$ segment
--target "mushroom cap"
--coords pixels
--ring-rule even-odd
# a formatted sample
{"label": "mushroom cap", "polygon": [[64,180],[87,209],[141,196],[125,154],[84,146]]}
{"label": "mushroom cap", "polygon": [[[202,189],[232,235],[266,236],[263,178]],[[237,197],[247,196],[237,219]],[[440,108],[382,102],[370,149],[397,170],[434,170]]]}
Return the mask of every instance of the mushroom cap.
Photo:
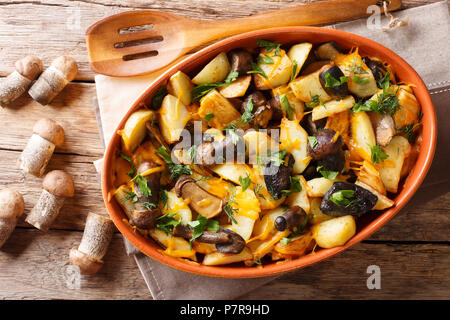
{"label": "mushroom cap", "polygon": [[68,174],[61,170],[55,170],[48,173],[45,177],[43,181],[43,188],[47,191],[56,196],[65,197],[73,197],[74,193],[74,183],[72,177]]}
{"label": "mushroom cap", "polygon": [[53,60],[51,65],[62,72],[65,76],[67,81],[71,81],[76,77],[78,70],[77,63],[72,57],[66,56],[60,56]]}
{"label": "mushroom cap", "polygon": [[28,55],[21,59],[17,61],[16,60],[15,67],[16,71],[20,73],[23,76],[29,79],[29,80],[33,80],[42,72],[43,68],[43,64],[41,60],[37,57],[32,55]]}
{"label": "mushroom cap", "polygon": [[45,118],[37,121],[33,128],[33,133],[37,134],[43,138],[51,142],[57,146],[61,146],[64,142],[64,130],[59,124],[54,121],[50,119]]}
{"label": "mushroom cap", "polygon": [[9,188],[7,188],[0,191],[0,219],[14,219],[21,216],[24,211],[24,200],[22,195],[18,192]]}
{"label": "mushroom cap", "polygon": [[69,255],[69,260],[71,264],[79,267],[80,269],[81,274],[86,275],[91,275],[97,273],[103,265],[103,261],[92,258],[88,255],[82,252],[75,248],[71,248]]}

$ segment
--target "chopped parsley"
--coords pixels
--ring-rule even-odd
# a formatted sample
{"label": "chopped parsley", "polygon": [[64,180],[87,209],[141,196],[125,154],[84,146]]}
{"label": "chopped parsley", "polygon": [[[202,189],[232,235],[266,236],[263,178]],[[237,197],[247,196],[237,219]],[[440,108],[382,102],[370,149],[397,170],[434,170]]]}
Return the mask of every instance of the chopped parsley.
{"label": "chopped parsley", "polygon": [[281,94],[279,97],[282,109],[287,115],[289,120],[292,120],[294,116],[294,111],[295,111],[290,104],[285,94]]}
{"label": "chopped parsley", "polygon": [[170,179],[174,180],[178,178],[181,175],[191,175],[192,171],[190,167],[186,165],[180,164],[175,164],[164,146],[162,146],[156,150],[157,154],[161,156],[165,161],[168,165],[169,172],[171,173]]}
{"label": "chopped parsley", "polygon": [[206,228],[209,231],[213,231],[217,232],[220,228],[219,223],[217,220],[212,219],[208,219],[204,216],[198,215],[197,220],[188,222],[187,224],[193,229],[193,235],[190,241],[191,246],[192,246],[192,242],[203,234]]}
{"label": "chopped parsley", "polygon": [[135,168],[133,160],[129,157],[122,153],[118,154],[124,159],[130,163],[131,167],[131,168],[126,174],[132,178],[134,177],[137,171],[136,166]]}
{"label": "chopped parsley", "polygon": [[326,72],[325,75],[325,87],[334,87],[339,86],[349,81],[349,77],[345,76],[341,76],[339,79],[339,80],[335,78],[328,72]]}
{"label": "chopped parsley", "polygon": [[238,211],[239,210],[231,205],[232,203],[236,204],[235,199],[235,189],[234,185],[228,193],[228,198],[224,203],[223,207],[222,208],[223,211],[233,223],[237,224],[237,221],[236,221],[234,216],[236,211]]}
{"label": "chopped parsley", "polygon": [[293,65],[291,73],[290,82],[292,82],[295,78],[297,72],[298,66],[298,64],[296,60],[294,59],[293,61]]}
{"label": "chopped parsley", "polygon": [[249,99],[244,109],[244,113],[242,115],[240,121],[246,123],[247,123],[251,122],[254,118],[254,116],[252,112],[254,107],[253,100],[251,99]]}
{"label": "chopped parsley", "polygon": [[156,110],[160,108],[163,100],[166,95],[168,92],[165,86],[162,86],[154,95],[152,98],[152,108]]}
{"label": "chopped parsley", "polygon": [[257,59],[257,63],[262,64],[274,64],[274,60],[271,58],[273,57],[271,57],[266,54],[261,54]]}
{"label": "chopped parsley", "polygon": [[375,144],[377,145],[371,147],[371,159],[374,164],[379,163],[377,162],[382,162],[388,158],[389,156],[383,152],[380,145],[379,144]]}
{"label": "chopped parsley", "polygon": [[125,190],[125,193],[128,195],[124,198],[127,200],[132,200],[133,203],[136,203],[138,201],[138,197],[135,193],[131,191]]}
{"label": "chopped parsley", "polygon": [[163,208],[168,208],[168,194],[166,190],[162,189],[161,188],[160,195],[160,201],[162,202],[163,206]]}
{"label": "chopped parsley", "polygon": [[253,62],[251,63],[252,67],[252,70],[248,71],[247,74],[258,74],[262,76],[267,79],[268,79],[268,77],[265,73],[261,68],[261,67]]}
{"label": "chopped parsley", "polygon": [[142,175],[138,174],[130,181],[135,182],[139,183],[138,184],[139,190],[143,197],[150,197],[152,194],[151,190],[148,186],[147,181]]}
{"label": "chopped parsley", "polygon": [[212,119],[214,118],[214,113],[209,113],[205,115],[204,119],[207,123],[208,122]]}
{"label": "chopped parsley", "polygon": [[313,149],[318,145],[318,141],[316,137],[314,136],[308,136],[308,142],[311,148]]}
{"label": "chopped parsley", "polygon": [[340,172],[335,171],[331,171],[323,170],[323,166],[318,166],[316,169],[321,175],[327,179],[332,180],[336,179],[336,178],[339,173]]}
{"label": "chopped parsley", "polygon": [[236,71],[231,71],[223,82],[208,83],[200,85],[196,87],[191,90],[192,97],[194,102],[199,100],[208,93],[212,90],[216,88],[229,85],[232,82],[236,80],[238,76],[238,72]]}
{"label": "chopped parsley", "polygon": [[189,156],[191,160],[192,163],[196,162],[195,161],[197,149],[197,145],[193,145],[189,148],[188,153],[189,151]]}
{"label": "chopped parsley", "polygon": [[290,182],[291,186],[289,190],[282,190],[282,194],[283,196],[287,196],[293,193],[297,193],[302,191],[302,187],[299,179],[294,177],[290,177]]}
{"label": "chopped parsley", "polygon": [[144,202],[142,203],[144,207],[144,208],[151,211],[152,210],[156,208],[157,206],[156,204],[149,202]]}
{"label": "chopped parsley", "polygon": [[414,143],[415,137],[415,132],[414,132],[417,127],[421,125],[420,123],[414,123],[416,124],[407,125],[401,128],[400,131],[404,133],[404,137],[412,144]]}
{"label": "chopped parsley", "polygon": [[167,234],[171,232],[172,232],[173,228],[177,226],[181,223],[181,218],[178,219],[178,220],[173,217],[177,214],[177,212],[173,212],[161,216],[156,219],[156,228],[157,228],[163,231]]}
{"label": "chopped parsley", "polygon": [[243,192],[247,189],[248,189],[252,181],[251,180],[249,175],[247,173],[247,175],[244,179],[241,175],[239,178],[239,181],[241,185],[242,189],[242,193]]}
{"label": "chopped parsley", "polygon": [[303,234],[309,220],[309,218],[307,215],[300,224],[295,227],[295,231],[294,231],[287,237],[282,238],[280,241],[281,243],[286,245],[286,244],[290,243],[293,239],[295,237]]}
{"label": "chopped parsley", "polygon": [[369,81],[369,79],[367,78],[363,78],[356,75],[353,75],[352,80],[354,82],[360,85],[364,85],[368,83]]}
{"label": "chopped parsley", "polygon": [[338,206],[347,208],[354,205],[360,201],[359,199],[354,199],[355,194],[355,190],[339,190],[341,191],[334,192],[329,198],[330,202],[331,201]]}
{"label": "chopped parsley", "polygon": [[259,47],[263,47],[265,48],[267,53],[269,53],[275,50],[274,55],[275,56],[279,56],[281,55],[280,48],[281,44],[278,44],[271,41],[261,39],[257,39],[256,41]]}
{"label": "chopped parsley", "polygon": [[311,96],[311,102],[309,103],[305,103],[305,106],[310,109],[311,109],[317,106],[321,103],[319,98],[321,97],[318,95],[313,95],[315,96]]}

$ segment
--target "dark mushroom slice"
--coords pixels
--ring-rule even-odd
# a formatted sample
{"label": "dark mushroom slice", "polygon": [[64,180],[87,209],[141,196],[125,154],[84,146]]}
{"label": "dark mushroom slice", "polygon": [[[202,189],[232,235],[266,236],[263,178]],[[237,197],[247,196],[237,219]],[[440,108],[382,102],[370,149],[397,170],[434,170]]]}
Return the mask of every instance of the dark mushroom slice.
{"label": "dark mushroom slice", "polygon": [[151,141],[155,148],[160,148],[158,147],[164,146],[169,151],[169,147],[165,141],[160,131],[159,126],[152,121],[148,121],[146,124],[147,131]]}
{"label": "dark mushroom slice", "polygon": [[229,58],[231,62],[231,71],[235,71],[239,73],[239,76],[246,75],[248,71],[252,70],[252,66],[251,64],[253,60],[253,58],[251,54],[245,50],[241,49],[237,49],[229,52]]}
{"label": "dark mushroom slice", "polygon": [[240,156],[238,151],[242,151],[241,156],[245,154],[245,142],[241,134],[236,130],[234,136],[227,135],[223,140],[219,141],[208,141],[203,143],[197,147],[195,159],[195,163],[201,165],[211,165],[224,163],[224,161],[233,161],[237,160],[242,161],[246,159],[235,159]]}
{"label": "dark mushroom slice", "polygon": [[[160,215],[160,211],[158,207],[160,188],[160,184],[161,172],[156,172],[149,175],[144,176],[147,186],[150,191],[150,195],[146,195],[147,191],[141,190],[141,184],[138,179],[135,182],[135,193],[139,200],[134,205],[135,208],[132,213],[129,222],[139,228],[146,229],[153,227],[156,218]],[[137,171],[140,174],[156,166],[149,162],[142,162]]]}
{"label": "dark mushroom slice", "polygon": [[371,71],[377,83],[377,86],[381,89],[382,89],[381,82],[387,71],[383,63],[380,61],[366,57],[364,57],[364,61],[366,65]]}
{"label": "dark mushroom slice", "polygon": [[214,217],[218,215],[222,212],[222,200],[209,193],[196,184],[195,180],[191,178],[186,176],[180,177],[175,185],[175,191],[178,196],[184,199],[189,199],[189,206],[195,211],[199,214],[209,219]]}
{"label": "dark mushroom slice", "polygon": [[257,108],[255,112],[254,111],[254,116],[253,125],[259,128],[267,128],[268,125],[273,116],[273,110],[268,105],[264,105]]}
{"label": "dark mushroom slice", "polygon": [[340,172],[344,169],[345,165],[345,155],[343,151],[339,149],[336,153],[329,155],[324,158],[317,160],[317,167],[322,167],[321,170],[330,171]]}
{"label": "dark mushroom slice", "polygon": [[320,210],[327,215],[335,217],[346,215],[353,215],[358,217],[370,211],[375,205],[377,203],[378,197],[366,189],[352,183],[342,182],[335,182],[323,197],[320,207]]}
{"label": "dark mushroom slice", "polygon": [[303,117],[300,123],[301,126],[307,131],[308,135],[312,136],[318,133],[318,131],[324,128],[328,119],[325,118],[314,121],[312,119],[312,115],[313,114],[309,113]]}
{"label": "dark mushroom slice", "polygon": [[286,166],[285,164],[279,165],[273,161],[269,161],[264,168],[264,180],[266,187],[268,191],[273,197],[276,200],[280,199],[283,196],[282,191],[285,190],[289,190],[291,186],[290,179],[293,169],[293,165],[295,161],[292,155],[289,155],[288,163]]}
{"label": "dark mushroom slice", "polygon": [[339,53],[343,51],[341,49],[339,46],[336,42],[332,41],[330,41],[319,46],[315,51],[317,57],[321,60],[334,60]]}
{"label": "dark mushroom slice", "polygon": [[[245,245],[245,240],[238,234],[228,229],[223,228],[219,228],[218,232],[205,231],[198,237],[194,240],[203,243],[215,244],[218,251],[222,253],[238,254],[244,249]],[[174,228],[172,232],[174,236],[181,237],[190,240],[193,236],[193,229],[188,226],[179,225]]]}
{"label": "dark mushroom slice", "polygon": [[301,207],[297,206],[294,206],[289,208],[282,214],[275,219],[274,224],[275,228],[279,231],[284,231],[284,230],[292,228],[298,225],[303,222],[306,218],[306,214]]}
{"label": "dark mushroom slice", "polygon": [[308,166],[302,174],[303,176],[306,180],[310,180],[315,178],[322,177],[322,176],[317,170],[317,162],[315,161],[311,161]]}
{"label": "dark mushroom slice", "polygon": [[245,240],[238,234],[228,229],[224,228],[220,228],[219,231],[220,232],[230,235],[231,241],[227,243],[220,243],[216,244],[216,247],[218,251],[222,253],[237,254],[241,253],[242,251],[245,247]]}
{"label": "dark mushroom slice", "polygon": [[315,160],[322,159],[330,155],[338,152],[341,148],[343,144],[343,140],[340,135],[336,137],[336,132],[331,129],[322,129],[317,132],[314,136],[317,143],[314,144],[308,143],[308,154]]}
{"label": "dark mushroom slice", "polygon": [[254,92],[248,95],[247,96],[244,100],[241,105],[241,113],[243,113],[245,112],[245,108],[247,105],[249,100],[251,99],[253,104],[253,110],[257,110],[255,109],[262,106],[264,106],[267,104],[267,100],[263,93],[259,91],[254,91]]}
{"label": "dark mushroom slice", "polygon": [[[341,69],[337,66],[325,65],[327,66],[322,67],[319,76],[319,80],[324,90],[329,94],[333,96],[337,96],[342,97],[346,96],[349,94],[347,81],[342,83],[341,82],[340,78],[345,76]],[[333,78],[341,84],[333,85]]]}
{"label": "dark mushroom slice", "polygon": [[269,100],[269,105],[272,110],[272,121],[279,122],[283,117],[283,113],[282,108],[278,95],[275,96]]}

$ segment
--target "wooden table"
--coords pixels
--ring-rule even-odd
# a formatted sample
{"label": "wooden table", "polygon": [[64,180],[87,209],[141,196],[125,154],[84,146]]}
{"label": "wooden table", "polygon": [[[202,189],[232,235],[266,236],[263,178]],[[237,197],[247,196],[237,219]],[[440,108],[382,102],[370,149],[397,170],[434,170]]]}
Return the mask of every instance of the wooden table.
{"label": "wooden table", "polygon": [[[125,255],[122,238],[119,233],[115,234],[102,270],[95,276],[83,277],[79,286],[73,283],[73,270],[68,262],[68,250],[80,242],[86,216],[91,211],[100,213],[105,212],[101,195],[99,180],[92,162],[101,157],[103,152],[92,104],[95,94],[94,74],[89,67],[83,33],[89,25],[104,17],[131,9],[157,9],[197,18],[213,19],[244,16],[268,10],[291,6],[300,3],[289,0],[219,0],[213,1],[195,0],[154,1],[150,0],[48,0],[44,1],[8,1],[0,4],[0,76],[5,76],[12,71],[14,62],[26,54],[36,54],[48,66],[53,58],[59,55],[72,55],[79,63],[79,75],[55,100],[51,106],[43,107],[25,95],[11,107],[0,111],[0,189],[9,186],[24,194],[27,214],[37,200],[41,190],[41,180],[23,175],[15,163],[31,134],[31,129],[35,121],[43,117],[52,117],[66,129],[66,141],[51,160],[50,169],[64,169],[75,178],[76,196],[67,202],[50,232],[43,233],[21,221],[11,237],[0,251],[0,299],[152,299],[133,259]],[[246,299],[383,299],[450,298],[449,252],[449,227],[450,193],[429,195],[435,200],[401,213],[368,240],[333,258],[300,271],[290,273],[242,297]],[[368,265],[378,265],[381,270],[381,290],[369,290],[366,285]],[[426,4],[436,0],[404,0],[404,8]]]}

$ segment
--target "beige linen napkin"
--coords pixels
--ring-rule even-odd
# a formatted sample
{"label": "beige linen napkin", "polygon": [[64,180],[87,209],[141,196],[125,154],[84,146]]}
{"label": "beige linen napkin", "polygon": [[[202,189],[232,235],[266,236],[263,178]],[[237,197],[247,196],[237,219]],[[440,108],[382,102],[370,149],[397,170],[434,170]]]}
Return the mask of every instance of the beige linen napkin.
{"label": "beige linen napkin", "polygon": [[[397,17],[409,17],[408,26],[386,31],[368,29],[366,19],[333,25],[328,27],[355,33],[374,40],[393,50],[406,60],[421,76],[431,93],[437,114],[439,132],[436,156],[431,169],[424,183],[408,207],[412,207],[416,203],[430,201],[420,196],[425,187],[428,195],[431,188],[449,189],[450,175],[449,165],[450,153],[446,150],[450,145],[450,114],[448,107],[450,100],[450,70],[448,66],[450,55],[448,34],[450,25],[447,1],[393,13]],[[270,277],[255,279],[218,279],[189,274],[170,268],[147,257],[135,249],[126,239],[127,254],[133,255],[154,299],[234,299],[276,278]],[[96,111],[103,140],[107,145],[118,123],[140,93],[144,91],[157,76],[152,75],[129,78],[113,78],[97,74],[95,78],[97,89],[98,106],[95,102]],[[381,27],[388,24],[388,18],[381,18]],[[101,169],[101,161],[96,163],[96,168]]]}

